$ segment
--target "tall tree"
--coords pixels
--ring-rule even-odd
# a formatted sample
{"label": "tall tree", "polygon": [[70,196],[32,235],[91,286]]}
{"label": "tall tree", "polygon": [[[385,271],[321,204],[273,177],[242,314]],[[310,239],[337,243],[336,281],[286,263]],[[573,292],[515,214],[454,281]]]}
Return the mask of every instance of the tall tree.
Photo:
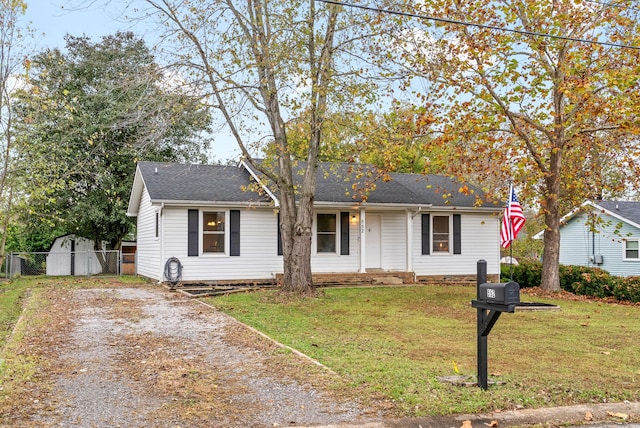
{"label": "tall tree", "polygon": [[[415,3],[413,12],[460,23],[435,25],[431,20],[412,20],[397,28],[397,37],[405,41],[396,52],[401,53],[399,62],[416,77],[427,79],[429,91],[424,93],[422,104],[436,115],[441,134],[437,141],[444,146],[455,146],[459,161],[450,163],[452,170],[460,174],[495,175],[503,178],[505,185],[513,178],[525,199],[537,203],[543,211],[545,223],[542,287],[548,290],[559,290],[559,230],[561,214],[586,198],[614,195],[636,183],[639,176],[638,149],[640,94],[639,87],[640,67],[640,10],[624,2],[594,2],[538,0],[437,0],[426,5]],[[589,39],[597,43],[584,42],[578,39]]]}
{"label": "tall tree", "polygon": [[49,221],[51,225],[93,240],[96,249],[101,249],[104,241],[112,249],[117,249],[124,236],[131,230],[132,222],[125,214],[137,160],[199,161],[203,159],[200,133],[207,128],[210,119],[201,95],[191,87],[183,85],[176,75],[167,73],[158,66],[144,42],[131,33],[118,33],[93,44],[87,37],[66,36],[66,53],[58,49],[47,50],[33,57],[26,87],[21,93],[16,112],[20,117],[20,159],[28,186],[28,213]]}
{"label": "tall tree", "polygon": [[[356,111],[365,96],[374,99],[375,87],[362,79],[367,71],[360,44],[369,32],[361,20],[353,19],[351,11],[311,0],[254,0],[247,2],[228,0],[196,0],[190,1],[146,0],[168,26],[166,35],[177,35],[179,62],[193,73],[193,78],[210,90],[214,106],[224,118],[244,157],[275,186],[279,200],[284,268],[283,291],[314,293],[310,264],[313,210],[317,166],[323,140],[323,123],[330,113],[347,103]],[[285,123],[290,118],[300,117],[304,110],[306,123],[305,128],[307,145],[304,156],[306,162],[300,181],[294,173],[295,164]],[[277,160],[273,163],[258,163],[254,158],[254,144],[272,140]]]}
{"label": "tall tree", "polygon": [[23,1],[15,0],[0,0],[0,225],[2,232],[0,239],[0,266],[3,265],[8,227],[12,214],[14,199],[14,176],[13,172],[14,142],[13,132],[14,128],[13,102],[12,95],[18,81],[17,76],[22,66],[24,52],[19,51],[22,36],[19,18],[26,12],[26,5]]}

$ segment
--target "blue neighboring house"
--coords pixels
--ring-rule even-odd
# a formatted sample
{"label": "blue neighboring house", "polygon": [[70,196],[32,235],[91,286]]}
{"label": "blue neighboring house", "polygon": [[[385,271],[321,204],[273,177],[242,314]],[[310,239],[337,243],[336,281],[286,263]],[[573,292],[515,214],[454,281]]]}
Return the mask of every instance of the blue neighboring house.
{"label": "blue neighboring house", "polygon": [[[572,211],[561,219],[560,233],[561,237],[560,246],[560,263],[564,265],[573,265],[599,267],[614,275],[621,276],[640,276],[640,202],[624,201],[618,201],[588,200]],[[542,238],[544,232],[540,232],[534,238]]]}

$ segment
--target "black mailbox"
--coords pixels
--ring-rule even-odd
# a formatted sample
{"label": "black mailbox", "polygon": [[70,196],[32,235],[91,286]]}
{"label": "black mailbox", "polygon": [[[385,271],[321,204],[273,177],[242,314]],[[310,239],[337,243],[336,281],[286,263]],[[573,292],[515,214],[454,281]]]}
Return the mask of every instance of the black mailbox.
{"label": "black mailbox", "polygon": [[502,305],[512,305],[520,303],[520,287],[518,283],[512,281],[505,283],[482,283],[479,287],[479,300],[490,303]]}

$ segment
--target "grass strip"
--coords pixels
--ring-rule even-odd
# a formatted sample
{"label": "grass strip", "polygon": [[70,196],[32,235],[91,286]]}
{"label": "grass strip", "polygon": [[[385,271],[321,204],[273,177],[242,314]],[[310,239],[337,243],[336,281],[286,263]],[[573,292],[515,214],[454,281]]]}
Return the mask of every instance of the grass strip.
{"label": "grass strip", "polygon": [[22,312],[22,302],[29,289],[29,283],[24,281],[20,281],[12,283],[8,282],[0,286],[0,350],[4,348],[5,344]]}

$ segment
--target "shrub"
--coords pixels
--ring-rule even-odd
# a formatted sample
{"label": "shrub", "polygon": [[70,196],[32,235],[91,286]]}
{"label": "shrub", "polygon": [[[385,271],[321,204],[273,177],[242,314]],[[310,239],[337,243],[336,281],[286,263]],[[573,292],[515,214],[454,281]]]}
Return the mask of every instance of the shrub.
{"label": "shrub", "polygon": [[[609,297],[632,302],[640,302],[640,276],[623,278],[612,275],[600,268],[570,265],[560,265],[560,283],[561,289],[574,294],[603,298]],[[501,281],[508,281],[510,277],[510,269],[512,269],[513,281],[519,283],[521,288],[540,286],[541,281],[542,263],[537,261],[523,261],[518,265],[510,266],[506,264],[501,264]]]}
{"label": "shrub", "polygon": [[569,265],[560,265],[560,283],[561,289],[572,293],[576,292],[575,288],[580,284],[583,279],[583,275],[589,268],[581,266]]}
{"label": "shrub", "polygon": [[616,299],[620,300],[624,300],[637,303],[640,302],[640,277],[636,276],[634,277],[619,278],[616,282],[613,287],[613,295]]}
{"label": "shrub", "polygon": [[534,287],[539,286],[541,281],[542,263],[537,261],[523,261],[516,265],[511,266],[508,264],[501,264],[501,281],[507,281],[510,277],[510,270],[512,267],[513,280],[519,284],[521,288]]}
{"label": "shrub", "polygon": [[616,277],[599,268],[593,268],[583,267],[580,280],[572,283],[572,290],[566,290],[576,294],[597,297],[609,297],[613,295],[613,284],[618,281]]}

